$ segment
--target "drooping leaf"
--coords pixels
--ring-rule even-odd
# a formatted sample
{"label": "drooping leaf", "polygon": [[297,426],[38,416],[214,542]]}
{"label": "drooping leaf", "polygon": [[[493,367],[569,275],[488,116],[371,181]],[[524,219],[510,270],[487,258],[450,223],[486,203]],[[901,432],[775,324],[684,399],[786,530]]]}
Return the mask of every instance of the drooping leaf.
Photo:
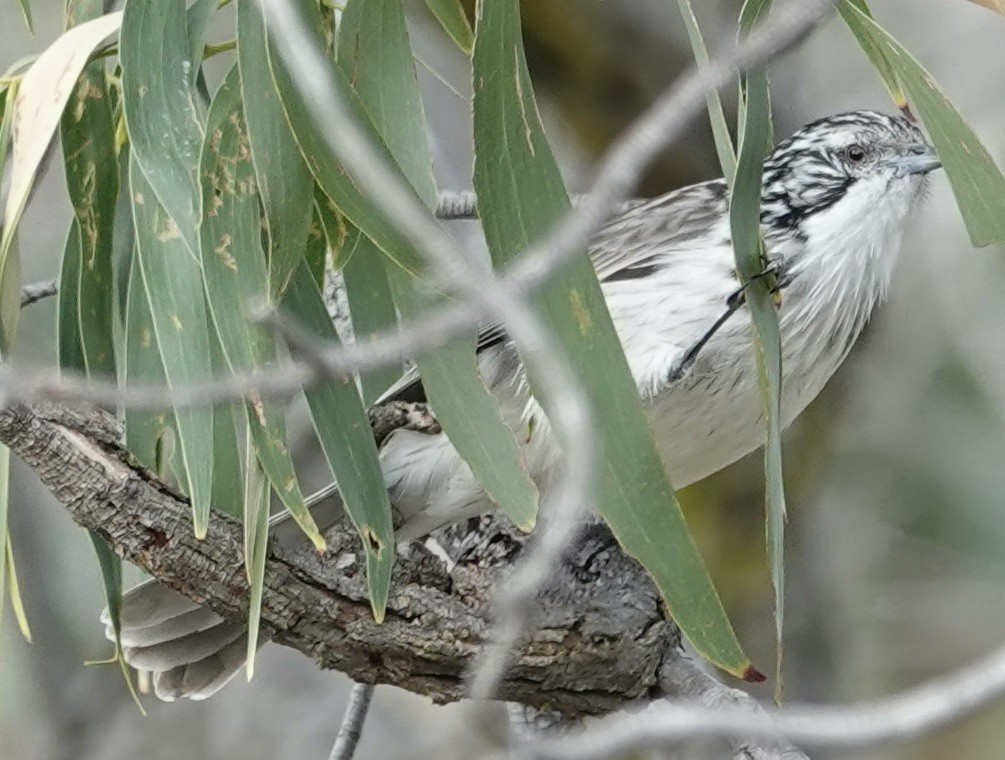
{"label": "drooping leaf", "polygon": [[[28,620],[23,603],[14,560],[13,548],[9,530],[6,535],[5,560],[8,592],[16,622],[23,638],[28,642],[32,643],[32,636]],[[5,501],[9,500],[9,483],[0,496]],[[9,460],[9,449],[7,455]]]}
{"label": "drooping leaf", "polygon": [[102,62],[94,62],[86,67],[77,82],[62,121],[61,132],[68,191],[74,211],[79,249],[77,301],[75,309],[80,326],[79,333],[87,374],[92,377],[115,377],[112,325],[114,296],[112,268],[112,248],[119,177],[114,144],[114,127]]}
{"label": "drooping leaf", "polygon": [[[724,177],[731,179],[735,172],[735,151],[726,120],[721,100],[717,90],[712,90],[706,94],[707,108],[718,158]],[[691,4],[689,0],[678,0],[678,5],[697,66],[701,69],[705,69],[711,64],[707,49]]]}
{"label": "drooping leaf", "polygon": [[[316,194],[317,216],[328,242],[332,270],[341,271],[355,337],[359,340],[394,326],[397,321],[397,314],[385,266],[385,258],[376,244],[342,216],[320,189]],[[363,373],[360,380],[364,405],[368,407],[401,377],[402,368],[400,364],[393,364]],[[325,261],[312,262],[323,273]],[[325,283],[323,274],[318,282]]]}
{"label": "drooping leaf", "polygon": [[188,8],[186,16],[186,26],[188,42],[188,56],[196,70],[200,69],[208,33],[216,12],[220,5],[219,0],[196,0]]}
{"label": "drooping leaf", "polygon": [[881,46],[876,44],[868,34],[863,34],[861,29],[855,22],[854,16],[850,16],[851,12],[850,6],[853,6],[872,19],[872,13],[866,0],[850,0],[849,3],[838,3],[838,10],[872,64],[882,79],[896,106],[903,110],[907,105],[907,99],[896,72],[890,61],[886,50]]}
{"label": "drooping leaf", "polygon": [[[385,259],[379,248],[355,226],[347,223],[340,259],[347,260],[342,269],[354,332],[357,339],[364,339],[396,324],[396,311],[385,266]],[[383,392],[399,379],[402,369],[400,365],[392,365],[362,374],[360,379],[365,404],[370,405],[380,397]]]}
{"label": "drooping leaf", "polygon": [[[20,261],[16,231],[12,231],[7,244],[6,255],[0,256],[0,356],[4,355],[13,343],[20,318]],[[18,82],[11,82],[0,99],[0,171],[4,171],[15,112],[14,104],[18,93]],[[2,230],[6,237],[6,228]]]}
{"label": "drooping leaf", "polygon": [[[211,377],[211,361],[205,300],[202,294],[203,278],[201,269],[174,218],[161,203],[140,167],[134,150],[131,158],[129,178],[132,197],[137,256],[134,266],[138,269],[153,326],[153,335],[168,385],[173,387],[190,386]],[[180,408],[174,410],[178,449],[183,470],[184,487],[192,503],[195,535],[205,537],[211,504],[213,463],[213,416],[202,409]]]}
{"label": "drooping leaf", "polygon": [[57,337],[57,354],[60,368],[86,372],[86,362],[80,332],[80,322],[78,318],[78,311],[80,280],[81,245],[78,221],[72,220],[62,256],[57,296],[56,325]]}
{"label": "drooping leaf", "polygon": [[942,161],[973,245],[979,247],[994,244],[1005,244],[1005,179],[991,155],[959,112],[948,99],[930,73],[897,41],[857,7],[845,0],[841,5],[843,17],[855,33],[856,38],[868,39],[871,45],[883,50],[915,106]]}
{"label": "drooping leaf", "polygon": [[[537,492],[523,468],[519,450],[511,431],[505,426],[497,406],[476,372],[473,334],[418,360],[425,390],[447,435],[491,497],[520,526],[530,528],[536,510]],[[422,262],[407,239],[380,207],[379,199],[365,198],[333,159],[320,128],[309,115],[302,96],[272,50],[273,74],[296,139],[317,182],[342,213],[368,235],[396,265],[387,267],[399,310],[406,320],[428,307],[431,299],[426,288],[414,278],[429,282]],[[395,158],[409,179],[421,182],[425,194],[435,188],[431,179],[421,180],[430,170],[428,149],[401,139],[399,135],[407,134],[425,138],[411,124],[417,115],[413,105],[419,101],[405,90],[415,86],[411,55],[387,52],[408,42],[399,20],[401,11],[387,12],[386,3],[374,7],[375,19],[386,23],[373,45],[360,43],[359,52],[376,51],[375,58],[399,62],[373,81],[388,92],[373,93],[375,102],[365,109],[338,68],[328,70],[336,93],[352,108],[362,126],[368,129],[375,144],[381,143],[370,119],[387,118],[388,139],[403,150]],[[314,45],[323,49],[317,10],[311,3],[300,0],[299,5]],[[351,3],[342,20],[342,31],[351,41],[356,35],[349,13]],[[389,117],[397,107],[404,111],[409,124]],[[350,60],[357,69],[367,68],[369,57]],[[370,24],[360,39],[370,39],[375,24]],[[435,201],[419,194],[429,206]]]}
{"label": "drooping leaf", "polygon": [[254,423],[248,419],[246,437],[246,463],[243,490],[244,557],[247,576],[250,587],[248,627],[248,641],[246,661],[246,675],[248,682],[253,678],[255,658],[257,653],[268,542],[269,494],[268,481],[256,453],[255,437],[251,427]]}
{"label": "drooping leaf", "polygon": [[185,4],[177,2],[127,2],[124,10],[120,48],[123,105],[133,164],[142,172],[146,181],[193,257],[197,255],[200,214],[197,174],[200,149],[203,141],[204,121],[195,84],[199,61],[193,62],[190,51]]}
{"label": "drooping leaf", "polygon": [[[255,308],[261,308],[269,299],[268,273],[261,243],[261,221],[254,168],[252,163],[240,96],[239,70],[234,66],[219,89],[210,108],[206,141],[202,153],[200,174],[206,215],[200,228],[202,273],[205,280],[205,293],[226,362],[233,372],[265,367],[276,360],[275,336],[251,324],[250,318]],[[304,502],[288,446],[284,408],[272,400],[253,397],[245,403],[259,458],[272,486],[298,523],[319,550],[324,551],[325,544]]]}
{"label": "drooping leaf", "polygon": [[[379,621],[384,618],[395,549],[390,504],[368,418],[352,377],[347,375],[306,389],[305,394],[318,439],[337,482],[347,513],[360,534],[366,558],[368,589],[375,618]],[[318,340],[337,341],[337,336],[320,291],[305,264],[295,273],[282,305],[284,311]]]}
{"label": "drooping leaf", "polygon": [[272,80],[261,15],[258,7],[250,3],[238,3],[238,61],[240,69],[242,97],[252,158],[258,189],[264,209],[268,244],[267,255],[269,278],[268,295],[278,300],[304,255],[313,207],[314,182],[294,139]]}
{"label": "drooping leaf", "polygon": [[[123,382],[127,385],[166,385],[167,379],[139,266],[135,263],[129,268],[123,330]],[[179,469],[171,456],[164,457],[164,442],[177,440],[177,436],[174,416],[171,412],[146,410],[127,407],[124,412],[124,442],[130,453],[143,464],[164,479]],[[61,366],[66,366],[61,354]]]}
{"label": "drooping leaf", "polygon": [[34,34],[32,15],[30,0],[19,0],[19,4],[24,22],[28,30],[32,34]]}
{"label": "drooping leaf", "polygon": [[444,30],[465,54],[471,55],[474,40],[472,28],[460,0],[426,0],[427,6],[440,23]]}
{"label": "drooping leaf", "polygon": [[115,654],[114,659],[119,665],[130,695],[142,714],[146,714],[138,695],[128,666],[122,654],[120,617],[122,592],[121,560],[111,549],[102,537],[94,531],[87,531],[98,560],[107,605],[115,639]]}
{"label": "drooping leaf", "polygon": [[10,451],[8,447],[0,444],[0,551],[0,591],[0,624],[2,624],[4,598],[7,594],[8,586],[7,574],[8,570],[7,561],[7,546],[9,538],[8,531],[9,485],[9,465]]}
{"label": "drooping leaf", "polygon": [[[652,574],[678,624],[701,653],[731,673],[751,676],[750,664],[740,648],[686,526],[650,432],[637,391],[592,266],[584,251],[532,300],[535,311],[561,341],[591,402],[596,421],[598,507],[624,548]],[[541,236],[570,205],[561,176],[540,122],[523,53],[516,0],[492,0],[478,5],[474,54],[475,181],[488,247],[497,266],[510,261],[529,243]]]}
{"label": "drooping leaf", "polygon": [[17,90],[13,113],[13,142],[9,191],[4,212],[3,235],[0,241],[0,267],[6,258],[17,225],[31,191],[36,172],[43,159],[51,139],[58,126],[66,104],[74,91],[74,85],[92,52],[105,38],[117,31],[122,21],[122,13],[113,13],[69,29],[42,53],[25,74]]}
{"label": "drooping leaf", "polygon": [[[775,689],[776,701],[781,699],[782,640],[784,617],[784,528],[786,516],[782,469],[780,404],[782,388],[780,328],[771,288],[772,278],[760,277],[767,260],[760,228],[760,206],[764,156],[771,143],[770,99],[767,74],[763,68],[746,70],[741,76],[741,96],[745,105],[742,122],[736,130],[739,135],[736,170],[731,186],[730,203],[730,228],[737,270],[746,288],[744,293],[752,321],[754,352],[766,421],[765,466],[766,537],[768,558],[775,597],[776,666]],[[770,8],[770,0],[747,0],[740,12],[740,36],[746,36]]]}
{"label": "drooping leaf", "polygon": [[[245,504],[243,492],[244,474],[241,457],[243,442],[238,436],[244,432],[247,426],[246,412],[240,401],[232,404],[218,404],[213,408],[214,426],[214,460],[212,505],[214,510],[238,519],[243,517]],[[227,373],[229,369],[217,335],[211,330],[211,356],[213,375],[218,377]]]}

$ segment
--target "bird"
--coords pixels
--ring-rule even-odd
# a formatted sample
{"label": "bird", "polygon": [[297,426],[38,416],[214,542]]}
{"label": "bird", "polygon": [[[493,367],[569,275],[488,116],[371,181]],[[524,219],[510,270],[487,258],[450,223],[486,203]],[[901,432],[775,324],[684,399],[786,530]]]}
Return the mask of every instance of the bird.
{"label": "bird", "polygon": [[[682,488],[723,468],[764,444],[765,426],[753,352],[750,314],[744,304],[730,236],[728,185],[715,178],[650,199],[629,202],[592,237],[589,253],[673,488]],[[843,362],[878,305],[887,297],[907,220],[924,196],[930,173],[942,164],[918,126],[905,116],[860,110],[814,120],[777,145],[763,163],[760,221],[768,265],[782,291],[779,308],[782,361],[781,422],[787,426],[803,411]],[[245,663],[247,628],[224,619],[153,580],[126,592],[121,605],[121,640],[126,661],[153,674],[155,693],[163,700],[204,699],[219,690]],[[380,442],[379,457],[401,540],[419,539],[440,527],[489,511],[495,506],[442,431],[401,428]],[[561,454],[544,412],[531,395],[517,349],[499,324],[488,324],[479,332],[478,367],[522,449],[527,467],[545,506]],[[413,368],[377,402],[423,401],[421,378]],[[278,533],[289,519],[282,513],[271,522]],[[115,640],[106,610],[106,635]]]}

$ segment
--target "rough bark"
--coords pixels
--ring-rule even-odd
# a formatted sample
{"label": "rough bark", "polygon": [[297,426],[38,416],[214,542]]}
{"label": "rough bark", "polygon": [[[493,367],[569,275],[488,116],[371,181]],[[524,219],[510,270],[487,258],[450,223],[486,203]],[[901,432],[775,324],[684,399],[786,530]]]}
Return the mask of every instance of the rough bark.
{"label": "rough bark", "polygon": [[[385,622],[375,624],[368,603],[357,536],[350,526],[341,523],[326,534],[330,550],[322,556],[309,548],[289,550],[273,543],[266,571],[261,625],[267,635],[312,657],[322,667],[340,670],[360,682],[394,684],[444,702],[463,697],[465,670],[481,644],[490,623],[491,588],[525,541],[501,519],[484,518],[477,531],[452,530],[441,539],[453,567],[417,546],[399,555]],[[241,562],[241,525],[223,515],[215,515],[205,541],[192,537],[189,502],[132,460],[120,445],[117,421],[103,412],[19,405],[0,412],[0,439],[30,466],[81,526],[97,530],[124,559],[133,562],[164,582],[228,618],[240,620],[246,616],[248,590]],[[556,709],[569,716],[607,712],[659,691],[661,666],[678,652],[679,632],[663,615],[657,591],[639,566],[620,552],[607,531],[599,525],[587,531],[539,598],[531,632],[516,654],[499,698]]]}

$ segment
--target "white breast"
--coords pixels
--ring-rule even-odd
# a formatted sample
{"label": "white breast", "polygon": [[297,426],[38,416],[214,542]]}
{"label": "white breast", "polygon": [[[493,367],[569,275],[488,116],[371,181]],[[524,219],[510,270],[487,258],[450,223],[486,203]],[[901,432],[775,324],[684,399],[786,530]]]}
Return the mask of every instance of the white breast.
{"label": "white breast", "polygon": [[[742,308],[703,349],[687,376],[668,387],[665,377],[680,353],[692,344],[726,308],[726,300],[736,287],[731,246],[706,244],[702,249],[672,252],[673,264],[650,277],[604,283],[605,296],[674,487],[682,488],[724,467],[760,446],[766,434],[751,344],[750,315]],[[783,292],[780,318],[783,346],[782,424],[788,425],[820,391],[845,357],[887,288],[909,203],[894,198],[895,210],[882,207],[889,199],[876,188],[853,203],[841,203],[818,215],[804,227],[810,242],[789,239],[772,245],[772,256],[786,262],[791,280]],[[493,506],[445,437],[398,431],[387,440],[380,454],[392,500],[405,519],[403,538],[423,534],[440,524],[479,513]],[[525,379],[512,346],[500,345],[482,353],[478,362],[487,384],[498,397],[505,418],[517,434],[530,473],[547,499],[547,481],[559,457],[549,426],[536,402],[528,397]]]}

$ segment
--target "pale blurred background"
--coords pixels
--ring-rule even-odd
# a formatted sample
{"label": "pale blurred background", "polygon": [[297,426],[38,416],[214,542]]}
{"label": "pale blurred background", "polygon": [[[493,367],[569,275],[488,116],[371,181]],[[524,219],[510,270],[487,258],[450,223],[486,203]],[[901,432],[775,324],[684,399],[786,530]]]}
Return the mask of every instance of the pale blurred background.
{"label": "pale blurred background", "polygon": [[[878,314],[844,368],[786,436],[786,475],[791,518],[788,533],[787,699],[843,702],[888,694],[969,661],[1005,640],[1005,302],[1005,251],[971,248],[944,177],[936,176],[931,198],[909,232],[890,301]],[[19,639],[9,615],[0,640],[0,760],[324,758],[334,738],[349,686],[339,674],[319,672],[303,655],[273,646],[262,652],[254,683],[235,683],[207,703],[165,705],[147,698],[148,719],[138,716],[114,668],[82,665],[110,654],[95,619],[102,603],[97,571],[87,539],[24,466],[14,463],[11,520],[22,590],[36,639],[32,646]],[[530,0],[523,5],[528,57],[548,129],[573,190],[585,186],[598,153],[691,60],[685,37],[671,0]],[[1005,19],[962,0],[874,0],[873,10],[883,24],[925,63],[1003,167],[1005,160]],[[681,495],[741,638],[757,662],[771,662],[771,602],[764,560],[760,456],[754,456]],[[776,133],[783,136],[810,119],[851,108],[892,109],[888,96],[841,22],[834,20],[772,67]],[[493,747],[494,736],[475,727],[462,707],[442,708],[392,687],[380,687],[365,731],[358,758],[468,758]],[[470,149],[465,63],[415,1],[413,33],[443,188],[462,189],[469,185]],[[70,216],[57,160],[21,224],[25,281],[53,278]],[[921,742],[846,757],[968,760],[1005,757],[1004,705]],[[650,195],[718,174],[704,120],[655,166],[642,191]],[[22,55],[43,49],[60,32],[60,6],[52,0],[35,0],[36,38],[24,32],[15,0],[0,1],[0,71]],[[52,300],[28,308],[23,325],[22,352],[34,359],[53,361]],[[713,50],[729,43],[739,2],[695,3]],[[307,480],[320,478],[318,463],[304,462]],[[428,73],[433,68],[461,97]],[[213,40],[232,36],[224,27]]]}

